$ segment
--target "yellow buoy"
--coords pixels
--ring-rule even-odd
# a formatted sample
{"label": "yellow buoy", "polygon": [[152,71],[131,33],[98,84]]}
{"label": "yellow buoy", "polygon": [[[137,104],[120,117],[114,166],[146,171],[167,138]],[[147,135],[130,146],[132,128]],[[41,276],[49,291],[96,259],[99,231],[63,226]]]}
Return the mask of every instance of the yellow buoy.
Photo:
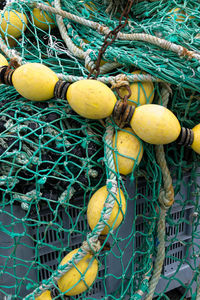
{"label": "yellow buoy", "polygon": [[[50,26],[51,28],[55,27],[55,22],[53,18],[49,12],[47,15],[47,13],[43,11],[38,8],[34,8],[33,11],[33,22],[35,26],[45,31],[46,30],[48,30]],[[44,3],[45,5],[49,5],[49,3]]]}
{"label": "yellow buoy", "polygon": [[111,115],[117,100],[114,94],[111,89],[104,84],[96,80],[82,80],[74,83],[69,86],[67,93],[67,99],[70,105],[75,112],[82,116],[86,118],[93,119],[102,119],[107,117]]}
{"label": "yellow buoy", "polygon": [[17,12],[18,11],[13,10],[11,11],[6,11],[2,13],[1,12],[0,23],[0,31],[3,37],[4,37],[5,33],[16,38],[20,37],[25,30],[26,29],[27,21],[25,14]]}
{"label": "yellow buoy", "polygon": [[171,18],[177,22],[181,22],[180,23],[185,21],[186,17],[186,15],[185,11],[179,8],[174,8],[169,11],[170,16],[167,17],[170,18]]}
{"label": "yellow buoy", "polygon": [[21,66],[14,71],[12,79],[13,84],[15,88],[18,92],[20,94],[24,97],[30,100],[37,101],[42,101],[47,100],[52,98],[54,94],[54,89],[55,85],[58,80],[57,76],[52,70],[45,66],[39,63],[28,63]]}
{"label": "yellow buoy", "polygon": [[161,105],[151,104],[146,105],[137,107],[134,113],[130,123],[132,128],[136,134],[143,140],[148,143],[153,144],[167,144],[172,142],[176,140],[180,134],[181,128],[180,124],[178,120],[174,114],[169,110]]}
{"label": "yellow buoy", "polygon": [[[87,213],[87,218],[90,228],[93,230],[95,226],[96,226],[100,219],[102,210],[104,206],[104,204],[108,195],[107,187],[105,186],[104,186],[94,193],[90,200],[88,204]],[[103,235],[109,234],[108,233],[110,229],[111,228],[108,228],[113,226],[113,229],[116,229],[121,223],[123,219],[123,214],[125,214],[126,208],[126,201],[123,193],[120,189],[120,196],[119,194],[119,190],[116,197],[118,201],[115,201],[113,209],[109,219],[107,222],[109,226],[106,226],[105,227],[101,233]],[[121,206],[121,211],[120,209]]]}
{"label": "yellow buoy", "polygon": [[[126,175],[132,172],[133,168],[135,164],[135,160],[137,159],[137,163],[139,164],[142,158],[143,154],[143,147],[141,142],[136,136],[131,128],[125,128],[123,129],[129,132],[122,131],[118,131],[117,134],[117,142],[116,139],[116,133],[113,139],[113,148],[117,148],[118,153],[114,153],[114,160],[117,171],[117,166],[118,164],[118,169],[120,174]],[[127,156],[129,157],[124,157]]]}
{"label": "yellow buoy", "polygon": [[200,124],[199,124],[195,126],[192,130],[194,134],[194,140],[191,146],[191,147],[196,153],[200,154]]}
{"label": "yellow buoy", "polygon": [[39,297],[35,298],[35,300],[52,300],[51,294],[50,291],[46,290],[48,291],[43,292]]}
{"label": "yellow buoy", "polygon": [[[86,291],[88,287],[87,287],[92,285],[97,275],[98,271],[98,260],[94,259],[92,254],[87,254],[81,261],[76,264],[76,268],[74,267],[73,267],[68,271],[57,281],[59,289],[68,296],[72,296],[77,295]],[[71,260],[74,254],[78,252],[79,249],[75,249],[65,256],[62,261],[60,265],[64,265],[65,264],[70,260]],[[81,279],[81,275],[83,276],[84,274],[84,281],[82,280]],[[85,281],[88,286],[86,286],[84,282]]]}
{"label": "yellow buoy", "polygon": [[[137,82],[139,81],[132,83],[130,86],[131,91],[131,95],[129,98],[128,104],[131,105],[136,106],[141,105],[148,104],[153,102],[154,94],[154,86],[152,82]],[[120,93],[123,97],[128,93],[127,89],[122,87],[121,89],[120,87]],[[141,74],[145,75],[146,73],[139,70],[135,71],[131,74]]]}
{"label": "yellow buoy", "polygon": [[7,66],[8,64],[8,62],[5,57],[1,54],[0,55],[0,67],[3,66]]}

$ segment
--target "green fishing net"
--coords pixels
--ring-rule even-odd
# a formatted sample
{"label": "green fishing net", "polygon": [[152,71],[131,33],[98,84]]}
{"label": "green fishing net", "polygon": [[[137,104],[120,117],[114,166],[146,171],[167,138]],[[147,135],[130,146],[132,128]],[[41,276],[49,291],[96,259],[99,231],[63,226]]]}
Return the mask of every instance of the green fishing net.
{"label": "green fishing net", "polygon": [[[159,245],[161,246],[159,221],[163,219],[159,196],[165,184],[165,179],[156,156],[157,150],[154,145],[143,143],[144,153],[139,165],[137,156],[132,173],[128,176],[123,176],[113,168],[113,149],[116,156],[118,152],[113,142],[113,134],[117,135],[120,129],[112,118],[100,121],[85,119],[76,114],[70,107],[65,100],[53,99],[43,102],[32,102],[20,96],[13,87],[1,84],[0,91],[0,211],[0,299],[35,299],[42,293],[38,288],[51,290],[51,299],[152,299],[153,295],[159,299],[174,299],[167,292],[178,287],[181,292],[177,299],[200,299],[199,263],[200,247],[199,210],[200,174],[199,155],[189,148],[181,146],[174,142],[164,147],[166,161],[172,177],[175,196],[175,202],[166,212],[166,223],[162,231],[165,251],[160,254]],[[125,74],[131,83],[135,80],[131,74],[136,70],[145,71],[154,83],[154,102],[164,105],[163,88],[170,94],[167,107],[176,115],[182,126],[191,128],[200,123],[199,83],[200,79],[199,53],[200,41],[199,31],[200,19],[199,13],[200,5],[197,1],[134,1],[127,24],[121,34],[147,34],[142,36],[132,37],[124,35],[118,38],[108,47],[103,55],[98,79],[112,87],[117,81],[117,75]],[[8,15],[6,28],[1,34],[0,44],[3,55],[7,54],[8,61],[13,58],[22,63],[37,62],[44,64],[58,74],[60,78],[72,82],[86,78],[96,61],[105,37],[94,26],[93,21],[105,26],[112,30],[118,26],[120,17],[126,3],[117,1],[56,0],[47,3],[70,14],[62,18],[59,14],[45,12],[45,30],[35,25],[33,17],[33,9],[38,3],[47,4],[43,1],[19,1],[7,2],[5,9],[2,13],[1,22],[6,11],[18,11],[27,17],[27,25],[23,22],[23,30],[18,38],[13,38],[9,33],[10,20]],[[122,224],[114,231],[112,227],[106,237],[99,236],[102,245],[95,256],[98,260],[99,268],[96,280],[84,293],[69,297],[64,295],[57,286],[58,267],[63,257],[71,251],[80,247],[83,243],[96,233],[96,229],[91,233],[87,220],[87,204],[92,195],[101,187],[112,181],[114,175],[126,198],[127,207]],[[151,285],[159,255],[162,261],[160,279],[155,290]],[[141,82],[145,79],[142,74],[138,93],[145,90]],[[163,44],[163,39],[174,44]],[[53,19],[52,23],[48,23],[48,17]],[[177,49],[174,45],[178,45],[183,48]],[[159,43],[152,37],[158,37]],[[2,2],[2,9],[6,2]]]}

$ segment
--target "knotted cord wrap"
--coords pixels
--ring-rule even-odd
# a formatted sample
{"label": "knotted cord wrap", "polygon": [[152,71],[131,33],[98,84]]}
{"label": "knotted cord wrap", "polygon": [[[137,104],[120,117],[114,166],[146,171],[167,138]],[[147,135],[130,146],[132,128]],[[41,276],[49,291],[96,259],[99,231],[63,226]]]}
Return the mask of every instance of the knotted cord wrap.
{"label": "knotted cord wrap", "polygon": [[180,145],[189,146],[187,147],[191,146],[194,140],[194,134],[192,130],[187,128],[182,127],[181,130],[180,134],[177,140],[177,143]]}
{"label": "knotted cord wrap", "polygon": [[110,82],[112,86],[110,87],[113,89],[122,87],[127,86],[129,86],[129,82],[126,74],[120,74],[116,76],[115,79],[114,79]]}
{"label": "knotted cord wrap", "polygon": [[[172,180],[169,169],[168,169],[163,145],[155,145],[156,155],[157,161],[161,169],[163,180],[164,188],[160,192],[159,197],[159,201],[161,205],[160,210],[157,228],[157,234],[158,242],[157,253],[154,265],[153,274],[149,284],[149,292],[145,299],[145,300],[149,300],[153,299],[154,293],[157,285],[159,281],[163,266],[165,257],[165,240],[166,224],[165,220],[167,211],[171,206],[174,202],[174,191],[172,183]],[[165,86],[162,87],[161,96],[163,106],[167,107],[169,99],[169,94],[170,88]]]}

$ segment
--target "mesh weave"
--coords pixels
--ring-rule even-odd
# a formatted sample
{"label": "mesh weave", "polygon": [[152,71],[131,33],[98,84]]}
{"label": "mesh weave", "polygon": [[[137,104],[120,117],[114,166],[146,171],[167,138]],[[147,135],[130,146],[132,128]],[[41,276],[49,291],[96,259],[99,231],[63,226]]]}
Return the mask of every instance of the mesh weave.
{"label": "mesh weave", "polygon": [[[1,218],[0,253],[1,259],[0,296],[6,296],[10,299],[22,299],[54,274],[62,258],[73,249],[80,247],[90,231],[87,221],[86,213],[88,200],[97,189],[105,184],[111,170],[106,150],[109,146],[106,137],[106,123],[84,119],[71,110],[66,101],[55,99],[45,102],[31,102],[21,97],[12,86],[1,85],[0,92],[0,167]],[[159,242],[157,227],[161,210],[158,199],[163,183],[161,169],[157,162],[154,145],[144,144],[144,154],[139,167],[136,160],[132,173],[126,178],[116,171],[117,184],[123,191],[127,201],[128,208],[121,226],[115,231],[111,229],[104,243],[109,242],[109,249],[98,252],[99,270],[95,283],[84,293],[69,299],[141,299],[143,294],[147,293]],[[183,293],[178,299],[183,299],[190,293],[194,299],[198,299],[197,292],[199,285],[199,195],[200,181],[199,156],[190,149],[173,143],[165,147],[166,160],[172,176],[175,193],[175,204],[168,210],[166,218],[166,247],[165,260],[161,278],[163,285],[154,293],[160,299],[170,299],[166,292],[173,287],[183,287]],[[109,82],[110,78],[122,73],[128,75],[135,70],[141,69],[161,81],[171,84],[172,92],[168,107],[178,118],[182,126],[192,128],[200,122],[199,85],[200,75],[198,58],[180,55],[172,51],[152,44],[150,36],[149,42],[139,40],[117,39],[103,54],[102,72],[108,70],[98,78]],[[53,29],[49,23],[48,30],[43,30],[33,24],[32,1],[15,1],[6,7],[7,11],[16,10],[26,15],[28,22],[27,27],[11,48],[7,28],[4,33],[4,41],[8,49],[15,49],[24,62],[41,62],[72,82],[82,77],[86,78],[93,63],[96,59],[104,38],[97,30],[66,18],[62,19],[73,47],[66,46],[57,25]],[[199,14],[200,4],[196,1],[149,1],[133,2],[128,25],[123,29],[123,33],[144,33],[161,38],[186,48],[197,54],[200,46],[199,29],[200,18]],[[62,0],[61,5],[62,10],[104,25],[112,29],[117,27],[121,11],[109,8],[109,1],[88,1]],[[154,103],[163,103],[161,96],[162,83],[154,83]],[[54,281],[51,289],[52,299],[66,299]],[[116,135],[119,128],[111,118],[111,125]],[[88,54],[84,58],[77,54],[79,49]],[[116,69],[109,66],[114,62],[120,63]],[[181,275],[186,272],[190,275],[188,279]],[[54,20],[56,23],[56,15],[52,14]],[[179,8],[177,16],[175,8]]]}

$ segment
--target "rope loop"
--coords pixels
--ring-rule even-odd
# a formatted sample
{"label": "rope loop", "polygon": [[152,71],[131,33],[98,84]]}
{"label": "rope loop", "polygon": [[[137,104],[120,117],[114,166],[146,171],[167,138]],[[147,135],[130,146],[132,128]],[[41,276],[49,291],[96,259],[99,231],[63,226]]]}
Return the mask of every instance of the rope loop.
{"label": "rope loop", "polygon": [[88,241],[83,241],[81,248],[84,252],[94,254],[98,253],[101,247],[100,241],[97,239],[90,238]]}
{"label": "rope loop", "polygon": [[94,55],[95,53],[93,50],[89,49],[85,52],[85,67],[89,72],[94,73],[96,72],[96,66],[95,62],[91,57],[90,55],[93,51]]}
{"label": "rope loop", "polygon": [[173,205],[174,201],[174,198],[173,185],[171,190],[166,191],[163,189],[160,190],[159,199],[159,201],[163,208],[167,210],[168,209]]}
{"label": "rope loop", "polygon": [[112,87],[111,85],[111,89],[118,88],[125,86],[129,86],[129,82],[127,78],[127,75],[125,74],[120,74],[116,76],[115,79],[114,78],[111,82]]}

